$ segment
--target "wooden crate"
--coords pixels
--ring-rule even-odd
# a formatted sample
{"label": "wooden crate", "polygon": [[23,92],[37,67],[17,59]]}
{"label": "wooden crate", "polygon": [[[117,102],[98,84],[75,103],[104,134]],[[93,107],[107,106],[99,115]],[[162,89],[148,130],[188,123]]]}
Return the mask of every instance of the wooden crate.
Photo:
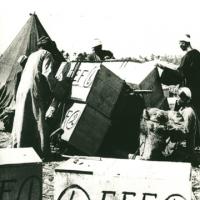
{"label": "wooden crate", "polygon": [[102,64],[112,71],[122,79],[131,84],[135,87],[137,85],[138,89],[145,90],[152,90],[152,93],[148,94],[143,94],[144,98],[145,104],[148,107],[160,107],[161,104],[162,106],[168,108],[168,105],[167,105],[163,106],[162,103],[163,102],[167,103],[167,101],[164,101],[165,98],[161,84],[161,83],[158,71],[153,64],[153,63],[149,62],[145,63],[138,63],[131,61],[121,61],[121,63],[119,62],[103,62]]}
{"label": "wooden crate", "polygon": [[149,94],[145,94],[143,95],[144,97],[145,103],[147,107],[159,107],[159,105],[165,98],[160,81],[160,80],[157,68],[154,68],[148,75],[148,76],[144,78],[144,79],[139,85],[140,88],[143,89],[152,90],[153,92]]}
{"label": "wooden crate", "polygon": [[[115,108],[115,106],[120,95],[125,82],[112,72],[108,69],[99,63],[94,63],[82,62],[78,68],[77,72],[72,85],[72,91],[71,98],[76,101],[80,101],[86,103],[110,119],[112,117],[112,113]],[[72,63],[71,68],[67,76],[71,76],[76,68],[77,70],[77,63]]]}
{"label": "wooden crate", "polygon": [[172,200],[179,199],[186,200],[191,200],[191,165],[188,163],[180,163],[148,161],[140,161],[124,159],[106,159],[102,158],[82,159],[78,159],[72,158],[55,169],[55,186],[54,184],[55,192],[54,199],[64,200],[77,199],[86,200],[90,199],[109,200],[123,200],[134,199],[138,200],[145,199],[168,200]]}
{"label": "wooden crate", "polygon": [[32,148],[14,148],[10,149],[0,149],[0,200],[23,200],[27,199],[42,200],[42,165],[41,160]]}
{"label": "wooden crate", "polygon": [[110,120],[108,119],[100,113],[88,105],[81,103],[74,103],[71,108],[68,109],[66,113],[65,118],[61,126],[63,128],[64,132],[61,138],[66,141],[71,145],[82,152],[87,154],[88,155],[95,155],[103,140],[110,127]]}

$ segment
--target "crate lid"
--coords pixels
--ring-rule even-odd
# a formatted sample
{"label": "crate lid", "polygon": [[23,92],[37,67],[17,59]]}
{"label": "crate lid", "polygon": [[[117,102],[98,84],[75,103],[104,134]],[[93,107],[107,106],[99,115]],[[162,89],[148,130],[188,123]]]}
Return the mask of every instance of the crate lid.
{"label": "crate lid", "polygon": [[0,149],[0,166],[18,164],[38,163],[42,162],[40,158],[36,152],[35,152],[33,148],[3,148],[5,149]]}
{"label": "crate lid", "polygon": [[72,158],[62,164],[55,169],[56,172],[75,173],[97,175],[114,176],[118,176],[130,178],[147,179],[170,180],[174,179],[176,176],[176,181],[180,181],[184,180],[189,182],[191,178],[191,163],[171,162],[149,161],[134,160],[124,159],[112,159],[108,158],[92,159],[82,159]]}
{"label": "crate lid", "polygon": [[102,64],[117,75],[121,78],[127,82],[134,84],[138,84],[138,85],[153,71],[155,67],[153,63],[149,62],[145,63],[139,63],[132,61],[110,62],[106,62],[106,61],[102,63]]}

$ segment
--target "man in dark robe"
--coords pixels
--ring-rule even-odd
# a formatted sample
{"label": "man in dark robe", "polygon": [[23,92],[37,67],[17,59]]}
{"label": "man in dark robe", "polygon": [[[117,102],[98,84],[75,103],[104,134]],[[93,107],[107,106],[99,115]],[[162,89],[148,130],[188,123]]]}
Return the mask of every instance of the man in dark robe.
{"label": "man in dark robe", "polygon": [[[177,70],[173,70],[166,67],[161,64],[156,64],[156,66],[161,68],[163,71],[161,78],[162,83],[168,85],[173,85],[180,84],[180,86],[188,87],[191,90],[192,94],[192,103],[194,107],[198,117],[200,120],[200,67],[200,52],[197,50],[192,48],[190,41],[190,35],[185,35],[184,37],[180,39],[179,44],[181,49],[186,53],[181,60],[181,63]],[[198,135],[199,139],[195,141],[197,141],[197,145],[200,145],[200,138],[198,133]]]}

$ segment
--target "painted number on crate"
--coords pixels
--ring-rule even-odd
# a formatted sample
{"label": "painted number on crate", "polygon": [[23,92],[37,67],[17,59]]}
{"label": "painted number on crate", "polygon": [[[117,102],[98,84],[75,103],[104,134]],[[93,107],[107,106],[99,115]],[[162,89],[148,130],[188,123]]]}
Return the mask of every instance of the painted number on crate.
{"label": "painted number on crate", "polygon": [[80,116],[81,112],[80,110],[76,110],[74,113],[72,110],[70,110],[66,113],[66,117],[65,124],[66,129],[70,129],[74,127],[78,121],[78,120]]}
{"label": "painted number on crate", "polygon": [[40,179],[36,176],[31,176],[27,178],[22,182],[16,179],[12,179],[0,180],[0,199],[2,200],[7,199],[8,196],[11,197],[15,196],[16,198],[14,199],[19,200],[25,200],[23,199],[32,200],[39,200],[41,199],[42,191],[41,189],[42,185]]}
{"label": "painted number on crate", "polygon": [[100,67],[95,67],[90,70],[88,69],[83,69],[81,68],[78,70],[73,82],[73,86],[77,86],[87,88],[91,87],[92,84],[94,80],[96,74],[99,68]]}
{"label": "painted number on crate", "polygon": [[[155,193],[139,192],[127,191],[123,191],[119,193],[118,191],[114,191],[104,190],[105,191],[101,191],[99,194],[95,194],[100,198],[97,199],[102,200],[107,200],[111,199],[122,200],[131,200],[138,199],[138,196],[140,196],[141,200],[155,200],[159,199],[159,194]],[[88,191],[87,191],[79,185],[74,184],[64,189],[60,194],[57,200],[94,200],[96,199],[92,199]],[[186,200],[186,198],[179,194],[173,194],[166,196],[167,197],[162,199],[164,200]]]}

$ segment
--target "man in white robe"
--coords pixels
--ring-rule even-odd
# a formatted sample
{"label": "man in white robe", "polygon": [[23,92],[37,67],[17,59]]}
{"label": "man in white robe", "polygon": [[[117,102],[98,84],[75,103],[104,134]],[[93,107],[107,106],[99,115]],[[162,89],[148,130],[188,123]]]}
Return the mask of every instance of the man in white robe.
{"label": "man in white robe", "polygon": [[45,158],[50,152],[49,132],[47,124],[45,120],[45,113],[48,107],[54,89],[57,81],[53,73],[53,68],[54,60],[52,54],[50,53],[52,41],[47,37],[43,36],[38,40],[38,45],[39,49],[35,52],[30,55],[28,59],[22,74],[17,93],[16,98],[16,105],[14,121],[12,133],[13,139],[13,147],[33,147],[38,154],[39,154],[41,158]]}

